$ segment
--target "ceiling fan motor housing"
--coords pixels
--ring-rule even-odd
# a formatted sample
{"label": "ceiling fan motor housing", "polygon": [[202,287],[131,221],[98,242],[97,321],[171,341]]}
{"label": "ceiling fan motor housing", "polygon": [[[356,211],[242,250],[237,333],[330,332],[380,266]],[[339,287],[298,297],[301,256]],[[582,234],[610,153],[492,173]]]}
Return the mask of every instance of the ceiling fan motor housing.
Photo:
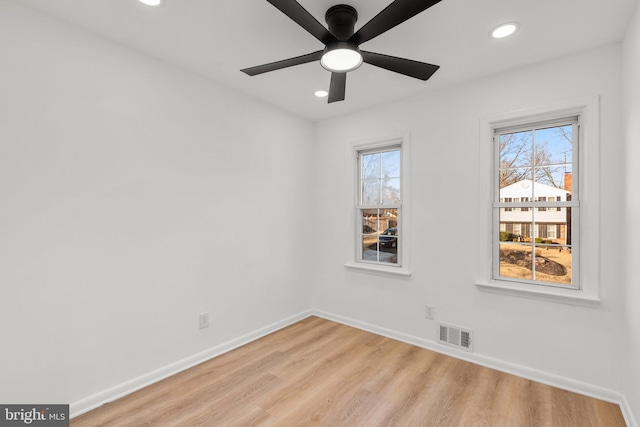
{"label": "ceiling fan motor housing", "polygon": [[358,16],[356,9],[351,6],[342,4],[333,6],[327,10],[325,17],[330,33],[334,35],[339,41],[346,41],[354,34],[355,24],[357,20]]}

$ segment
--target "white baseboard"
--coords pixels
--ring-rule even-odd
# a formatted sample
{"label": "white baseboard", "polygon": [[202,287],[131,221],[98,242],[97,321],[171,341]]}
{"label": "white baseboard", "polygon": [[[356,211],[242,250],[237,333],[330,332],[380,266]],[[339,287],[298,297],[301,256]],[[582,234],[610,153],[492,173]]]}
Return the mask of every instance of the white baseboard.
{"label": "white baseboard", "polygon": [[457,350],[440,344],[436,342],[342,316],[320,310],[314,309],[312,315],[320,317],[403,342],[496,370],[541,383],[619,405],[628,427],[638,427],[627,400],[622,393],[605,388],[549,373],[475,353]]}
{"label": "white baseboard", "polygon": [[312,310],[307,310],[234,339],[161,368],[150,372],[85,398],[70,405],[70,417],[73,418],[98,407],[136,391],[222,354],[228,352],[299,321],[312,315]]}
{"label": "white baseboard", "polygon": [[620,406],[626,421],[627,427],[638,427],[638,424],[634,416],[628,401],[625,395],[622,395],[622,401],[620,402]]}

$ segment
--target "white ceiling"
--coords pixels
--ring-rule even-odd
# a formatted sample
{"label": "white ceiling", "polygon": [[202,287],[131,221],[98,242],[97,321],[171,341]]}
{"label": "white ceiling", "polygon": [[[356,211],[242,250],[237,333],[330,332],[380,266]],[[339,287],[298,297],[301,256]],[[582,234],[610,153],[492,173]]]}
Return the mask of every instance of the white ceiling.
{"label": "white ceiling", "polygon": [[[366,64],[347,75],[346,101],[330,104],[312,95],[316,89],[328,89],[330,74],[316,62],[251,77],[241,73],[240,69],[301,55],[322,49],[322,44],[265,0],[165,0],[163,7],[155,8],[143,5],[134,0],[18,0],[21,2],[147,54],[189,70],[312,120],[320,120],[530,64],[621,41],[637,0],[443,0],[431,8],[363,45],[362,49],[440,65],[440,70],[426,83]],[[356,30],[388,5],[390,0],[344,0],[359,11]],[[341,0],[299,0],[301,4],[323,25],[326,10]],[[489,39],[488,32],[495,26],[506,21],[518,21],[520,29],[513,37],[500,40]]]}

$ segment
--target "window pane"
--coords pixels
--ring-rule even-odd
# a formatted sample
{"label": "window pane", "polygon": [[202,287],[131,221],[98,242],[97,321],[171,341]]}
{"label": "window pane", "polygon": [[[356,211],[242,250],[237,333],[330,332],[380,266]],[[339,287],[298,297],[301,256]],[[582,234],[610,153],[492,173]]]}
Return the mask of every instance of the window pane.
{"label": "window pane", "polygon": [[398,209],[380,209],[380,219],[381,229],[396,228],[398,225]]}
{"label": "window pane", "polygon": [[378,179],[380,175],[380,153],[375,153],[371,154],[366,154],[361,156],[361,166],[362,172],[361,179]]}
{"label": "window pane", "polygon": [[[573,146],[572,146],[573,134],[572,136],[573,128],[571,125],[566,125],[536,130],[535,133],[534,163],[535,167],[534,180],[539,186],[535,191],[535,196],[541,196],[554,197],[547,200],[557,200],[557,196],[562,195],[562,201],[567,200],[566,194],[571,192],[572,182],[571,176],[572,172]],[[560,193],[551,189],[557,189],[564,190]]]}
{"label": "window pane", "polygon": [[500,198],[509,197],[532,197],[533,188],[533,183],[532,168],[525,168],[505,169],[499,171]]}
{"label": "window pane", "polygon": [[499,240],[502,242],[532,242],[532,226],[534,217],[534,213],[530,210],[514,209],[509,211],[504,208],[500,208],[500,227]]}
{"label": "window pane", "polygon": [[377,180],[375,181],[366,181],[362,183],[362,192],[363,190],[362,199],[362,205],[380,205],[380,184]]}
{"label": "window pane", "polygon": [[546,166],[544,167],[535,167],[535,181],[537,185],[540,185],[541,190],[535,190],[543,195],[555,195],[553,190],[548,189],[558,189],[571,191],[571,168],[563,166]]}
{"label": "window pane", "polygon": [[499,276],[504,277],[531,280],[533,279],[532,258],[532,248],[530,244],[516,243],[500,243],[499,248],[499,254],[500,258],[499,265]]}
{"label": "window pane", "polygon": [[533,132],[529,131],[521,132],[500,135],[499,140],[500,160],[499,169],[511,169],[531,165],[532,152]]}
{"label": "window pane", "polygon": [[[535,280],[549,283],[558,284],[571,285],[571,271],[572,257],[570,249],[559,245],[549,244],[535,244]],[[547,242],[547,239],[542,238],[542,242]]]}
{"label": "window pane", "polygon": [[362,259],[369,261],[378,261],[377,236],[362,236]]}
{"label": "window pane", "polygon": [[562,126],[536,130],[535,135],[535,146],[537,165],[560,165],[571,164],[572,160],[572,144],[573,138],[571,125]]}
{"label": "window pane", "polygon": [[393,151],[385,152],[381,154],[381,167],[380,178],[400,178],[400,151],[398,150]]}
{"label": "window pane", "polygon": [[386,205],[393,204],[400,204],[400,178],[393,178],[391,179],[384,179],[382,182],[382,203]]}
{"label": "window pane", "polygon": [[378,209],[363,209],[362,212],[362,234],[377,234],[382,230],[379,230]]}
{"label": "window pane", "polygon": [[398,239],[397,234],[397,228],[385,230],[379,237],[380,262],[385,262],[397,264]]}
{"label": "window pane", "polygon": [[[565,190],[548,186],[540,183],[536,183],[534,189],[535,196],[534,200],[541,202],[563,202],[571,200],[571,193]],[[539,222],[548,223],[566,224],[568,221],[568,217],[567,208],[561,207],[550,208],[540,207],[536,210],[541,214],[535,219]]]}
{"label": "window pane", "polygon": [[384,230],[379,237],[379,261],[382,262],[397,264],[398,262],[397,256],[398,248],[398,209],[380,209],[380,225]]}

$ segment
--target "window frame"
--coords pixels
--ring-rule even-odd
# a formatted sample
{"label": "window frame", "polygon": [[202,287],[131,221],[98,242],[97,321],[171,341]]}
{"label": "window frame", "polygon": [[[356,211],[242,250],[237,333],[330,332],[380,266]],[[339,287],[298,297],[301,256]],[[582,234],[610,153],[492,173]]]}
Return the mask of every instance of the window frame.
{"label": "window frame", "polygon": [[[351,144],[351,153],[354,180],[353,185],[353,211],[351,249],[352,257],[345,265],[348,269],[355,271],[399,278],[407,278],[411,275],[408,256],[410,220],[408,213],[409,199],[409,183],[407,178],[409,174],[410,150],[409,136],[407,134],[400,136],[390,136]],[[361,187],[360,155],[389,150],[400,148],[400,204],[371,206],[361,204]],[[362,259],[362,219],[361,210],[369,208],[384,208],[398,209],[397,252],[397,264],[366,260]]]}
{"label": "window frame", "polygon": [[[480,189],[480,206],[478,218],[480,234],[478,250],[477,276],[475,282],[478,289],[485,292],[588,307],[597,307],[601,301],[599,297],[600,266],[599,242],[600,238],[599,207],[600,190],[599,192],[600,103],[599,96],[594,96],[551,106],[546,106],[519,110],[480,119],[480,165],[479,171],[490,170],[479,181]],[[576,175],[581,186],[572,191],[580,193],[580,220],[573,220],[577,227],[573,230],[579,237],[579,242],[575,246],[579,253],[577,269],[572,266],[573,275],[577,274],[579,287],[573,288],[546,286],[505,279],[497,280],[493,279],[495,229],[494,224],[494,208],[495,196],[495,172],[498,167],[495,158],[495,147],[493,139],[495,130],[569,117],[577,116],[580,123],[578,139],[579,148],[577,158],[573,159]],[[546,202],[554,204],[567,202]]]}
{"label": "window frame", "polygon": [[[580,289],[580,240],[581,230],[579,226],[580,222],[580,166],[579,162],[580,154],[580,116],[573,114],[566,116],[559,116],[552,119],[525,123],[514,126],[494,126],[492,141],[494,156],[492,164],[493,174],[493,188],[494,196],[492,225],[494,229],[494,237],[492,253],[492,260],[491,281],[519,282],[533,285],[575,289]],[[514,198],[508,197],[501,198],[499,185],[500,161],[500,151],[498,140],[503,135],[522,132],[534,132],[538,130],[572,125],[573,144],[571,170],[576,179],[572,179],[572,189],[571,194],[575,196],[566,201],[557,200],[555,196],[530,195],[533,201],[527,201],[527,206],[518,206]],[[521,279],[505,276],[500,276],[499,259],[500,242],[498,237],[501,225],[500,220],[500,212],[503,208],[506,213],[523,207],[531,209],[533,223],[531,238],[549,239],[549,230],[558,225],[535,221],[536,213],[551,211],[555,206],[559,210],[563,208],[571,208],[571,230],[578,231],[572,233],[571,254],[571,260],[572,280],[570,285],[541,281],[533,279]],[[532,247],[536,246],[532,242]]]}

